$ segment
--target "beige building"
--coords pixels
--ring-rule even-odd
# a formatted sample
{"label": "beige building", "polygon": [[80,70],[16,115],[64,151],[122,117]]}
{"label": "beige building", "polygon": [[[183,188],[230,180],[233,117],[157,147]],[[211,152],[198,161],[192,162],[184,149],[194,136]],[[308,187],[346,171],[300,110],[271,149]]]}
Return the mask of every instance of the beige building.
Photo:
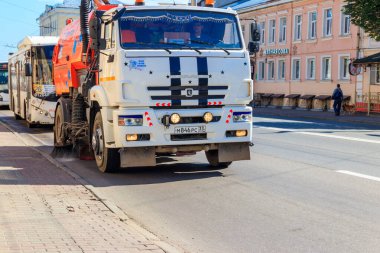
{"label": "beige building", "polygon": [[46,5],[45,11],[41,14],[37,20],[39,24],[40,28],[40,36],[59,36],[61,31],[66,25],[67,19],[79,19],[79,10],[80,0],[64,0],[62,4],[50,5]]}
{"label": "beige building", "polygon": [[245,31],[245,39],[248,40],[249,23],[256,19],[261,28],[261,39],[260,52],[255,55],[252,60],[255,64],[255,93],[260,95],[260,101],[264,105],[322,110],[327,110],[331,108],[331,95],[337,83],[341,84],[346,99],[346,103],[353,104],[364,100],[369,90],[373,92],[380,92],[379,69],[374,67],[369,71],[363,72],[357,76],[350,76],[349,71],[349,63],[356,58],[373,54],[380,51],[380,44],[370,39],[357,27],[350,22],[350,17],[343,13],[344,0],[333,1],[317,0],[279,0],[275,1],[251,0],[235,4],[232,8],[237,10],[242,21],[242,27]]}

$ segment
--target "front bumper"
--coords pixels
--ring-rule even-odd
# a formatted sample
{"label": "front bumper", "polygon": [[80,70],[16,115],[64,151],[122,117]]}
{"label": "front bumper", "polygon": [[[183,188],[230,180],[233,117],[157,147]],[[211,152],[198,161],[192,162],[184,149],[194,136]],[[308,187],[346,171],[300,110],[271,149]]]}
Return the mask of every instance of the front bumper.
{"label": "front bumper", "polygon": [[[176,109],[154,109],[150,108],[140,109],[123,108],[113,111],[112,115],[113,121],[113,131],[114,145],[107,145],[107,146],[116,148],[139,147],[149,147],[153,146],[157,147],[166,146],[181,146],[190,145],[211,144],[226,143],[251,142],[252,136],[252,122],[243,122],[235,123],[232,118],[233,112],[248,112],[252,113],[252,108],[244,106],[226,106],[222,108]],[[206,112],[210,112],[216,117],[220,117],[219,122],[203,123],[196,123],[172,124],[166,127],[162,122],[162,118],[166,115],[170,115],[177,112],[181,117],[202,117]],[[184,136],[185,140],[179,139],[173,141],[173,135],[182,135],[175,132],[175,128],[180,127],[196,127],[199,126],[205,126],[207,131],[203,134],[204,138],[186,139],[189,136]],[[127,115],[143,115],[144,119],[143,126],[118,126],[118,117]],[[134,134],[149,135],[151,139],[140,141],[126,141],[126,134]],[[226,132],[234,130],[247,130],[247,136],[241,137],[227,137]]]}

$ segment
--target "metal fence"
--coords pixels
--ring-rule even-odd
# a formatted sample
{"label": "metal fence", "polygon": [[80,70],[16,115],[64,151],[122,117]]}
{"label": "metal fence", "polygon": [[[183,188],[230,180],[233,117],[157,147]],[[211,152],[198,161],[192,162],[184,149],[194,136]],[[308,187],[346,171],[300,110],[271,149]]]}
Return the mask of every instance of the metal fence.
{"label": "metal fence", "polygon": [[360,112],[375,113],[380,113],[380,92],[375,92],[371,93],[366,93],[362,95],[357,95],[356,98],[356,111]]}

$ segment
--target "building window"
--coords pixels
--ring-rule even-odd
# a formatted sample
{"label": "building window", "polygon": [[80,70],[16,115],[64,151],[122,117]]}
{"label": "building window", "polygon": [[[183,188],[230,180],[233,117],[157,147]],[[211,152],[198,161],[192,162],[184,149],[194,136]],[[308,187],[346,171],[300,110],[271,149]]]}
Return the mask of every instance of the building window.
{"label": "building window", "polygon": [[280,17],[280,27],[279,38],[279,42],[282,43],[286,42],[286,35],[287,25],[287,21],[286,17],[282,17],[281,19]]}
{"label": "building window", "polygon": [[331,8],[329,9],[324,10],[324,37],[327,37],[332,35],[332,10]]}
{"label": "building window", "polygon": [[302,38],[302,15],[296,15],[295,17],[294,34],[294,40],[296,41],[300,41]]}
{"label": "building window", "polygon": [[325,80],[331,80],[331,58],[329,57],[325,57],[323,58],[322,59],[322,79]]}
{"label": "building window", "polygon": [[371,67],[370,74],[370,84],[373,85],[380,85],[380,65],[375,66]]}
{"label": "building window", "polygon": [[341,35],[346,35],[350,34],[351,19],[350,15],[347,15],[343,13],[343,10],[341,13]]}
{"label": "building window", "polygon": [[278,63],[278,79],[281,80],[285,80],[285,60],[279,60]]}
{"label": "building window", "polygon": [[275,42],[275,38],[276,24],[275,20],[270,20],[269,23],[269,36],[268,43],[273,43]]}
{"label": "building window", "polygon": [[314,11],[309,13],[309,19],[308,34],[308,38],[311,39],[316,39],[317,25],[317,12]]}
{"label": "building window", "polygon": [[258,63],[258,77],[257,75],[258,80],[264,80],[265,76],[265,63],[262,61]]}
{"label": "building window", "polygon": [[274,61],[268,61],[268,76],[267,74],[268,78],[266,79],[270,80],[274,80],[275,78],[275,72],[274,65]]}
{"label": "building window", "polygon": [[348,56],[343,56],[341,57],[340,58],[340,79],[343,80],[348,80],[349,78],[349,64],[350,60]]}
{"label": "building window", "polygon": [[260,43],[263,44],[265,43],[265,22],[260,22],[260,36],[261,34],[260,39]]}
{"label": "building window", "polygon": [[300,80],[300,59],[293,59],[292,64],[292,79],[295,80]]}
{"label": "building window", "polygon": [[310,58],[308,59],[307,60],[307,79],[310,80],[315,80],[315,69],[316,71],[315,64],[315,58]]}

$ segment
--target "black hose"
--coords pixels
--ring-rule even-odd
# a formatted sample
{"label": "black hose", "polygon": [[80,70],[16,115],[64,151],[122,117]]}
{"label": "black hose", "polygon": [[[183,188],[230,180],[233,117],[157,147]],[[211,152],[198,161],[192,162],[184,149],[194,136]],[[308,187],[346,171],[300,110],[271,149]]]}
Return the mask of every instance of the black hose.
{"label": "black hose", "polygon": [[82,49],[82,54],[86,54],[87,52],[88,47],[89,43],[89,22],[90,4],[90,0],[81,0],[80,11],[80,24],[82,39],[83,46]]}

